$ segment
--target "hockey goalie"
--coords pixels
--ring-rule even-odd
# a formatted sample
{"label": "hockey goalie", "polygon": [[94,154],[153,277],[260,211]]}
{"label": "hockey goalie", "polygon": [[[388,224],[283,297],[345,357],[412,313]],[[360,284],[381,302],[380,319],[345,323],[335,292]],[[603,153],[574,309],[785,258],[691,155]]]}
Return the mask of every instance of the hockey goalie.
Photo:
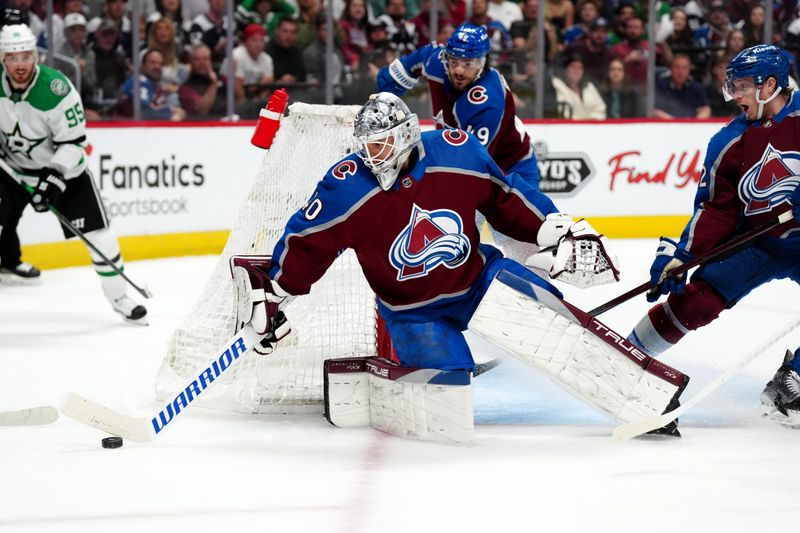
{"label": "hockey goalie", "polygon": [[325,364],[325,399],[327,419],[336,426],[369,425],[393,434],[425,440],[465,443],[473,439],[472,372],[476,365],[462,332],[468,328],[544,372],[585,400],[620,421],[633,421],[662,413],[679,395],[689,378],[643,355],[622,337],[563,300],[556,286],[524,266],[503,256],[497,248],[480,242],[476,214],[480,212],[495,229],[532,247],[530,265],[551,278],[583,287],[618,281],[617,264],[606,239],[584,221],[577,221],[558,211],[553,202],[515,172],[503,173],[477,138],[455,128],[421,133],[417,118],[398,97],[388,93],[374,94],[355,116],[354,133],[357,150],[335,163],[321,180],[305,206],[291,217],[270,256],[234,256],[229,259],[237,296],[237,323],[250,325],[264,338],[257,352],[268,354],[292,328],[281,310],[294,297],[306,294],[344,249],[352,249],[377,299],[377,306],[391,336],[399,364],[375,357],[328,360]]}

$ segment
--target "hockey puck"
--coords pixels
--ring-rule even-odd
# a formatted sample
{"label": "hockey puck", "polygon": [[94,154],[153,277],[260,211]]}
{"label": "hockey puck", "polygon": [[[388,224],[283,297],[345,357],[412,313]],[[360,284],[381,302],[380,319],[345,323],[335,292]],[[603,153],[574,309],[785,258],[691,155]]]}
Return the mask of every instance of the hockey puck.
{"label": "hockey puck", "polygon": [[113,449],[122,447],[123,443],[123,439],[120,437],[113,436],[115,437],[107,437],[102,439],[101,443],[103,448]]}

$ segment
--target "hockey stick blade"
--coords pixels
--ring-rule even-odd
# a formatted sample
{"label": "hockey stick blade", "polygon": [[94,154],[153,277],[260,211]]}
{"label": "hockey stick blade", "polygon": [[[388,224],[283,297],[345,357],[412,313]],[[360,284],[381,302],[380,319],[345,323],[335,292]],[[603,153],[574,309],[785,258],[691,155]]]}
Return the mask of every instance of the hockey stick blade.
{"label": "hockey stick blade", "polygon": [[730,377],[748,364],[791,332],[800,325],[800,318],[795,318],[771,334],[766,341],[740,359],[714,380],[710,382],[683,405],[674,410],[655,417],[635,422],[623,424],[617,427],[612,434],[612,439],[618,441],[632,438],[664,426],[679,417],[698,403],[727,381]]}
{"label": "hockey stick blade", "polygon": [[59,417],[58,411],[55,407],[49,406],[42,406],[12,411],[0,412],[0,426],[16,426],[39,425],[49,424],[56,421]]}
{"label": "hockey stick blade", "polygon": [[143,443],[152,441],[183,411],[206,390],[225,374],[245,354],[264,338],[247,325],[224,344],[207,364],[200,368],[196,373],[175,395],[173,399],[167,402],[151,417],[129,416],[73,393],[67,394],[62,402],[61,413],[83,424],[132,441]]}

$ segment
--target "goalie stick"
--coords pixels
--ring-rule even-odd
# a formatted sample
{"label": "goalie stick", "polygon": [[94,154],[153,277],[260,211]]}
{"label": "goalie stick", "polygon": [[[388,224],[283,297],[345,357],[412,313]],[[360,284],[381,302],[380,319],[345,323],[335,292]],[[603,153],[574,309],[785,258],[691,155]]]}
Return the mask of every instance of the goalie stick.
{"label": "goalie stick", "polygon": [[[59,211],[51,205],[48,205],[49,210],[57,217],[59,221],[77,237],[81,240],[107,264],[112,269],[126,281],[127,283],[144,297],[149,299],[153,296],[147,286],[141,287],[135,283],[118,267],[109,259],[79,230]],[[10,176],[13,178],[18,174],[0,157],[0,168]],[[33,188],[29,185],[21,181],[17,181],[29,194],[33,194]]]}
{"label": "goalie stick", "polygon": [[167,402],[151,417],[130,416],[111,409],[74,393],[67,394],[62,402],[61,411],[64,415],[84,424],[120,437],[141,443],[150,442],[163,432],[166,427],[198,397],[226,372],[254,346],[265,337],[255,332],[250,325],[246,326],[223,344],[214,357],[195,374],[176,394],[173,399]]}
{"label": "goalie stick", "polygon": [[[791,209],[782,213],[774,219],[714,248],[705,254],[689,261],[671,270],[668,275],[672,277],[680,276],[692,268],[714,261],[719,261],[739,251],[748,246],[759,237],[772,230],[794,219]],[[589,315],[596,316],[605,312],[632,298],[649,290],[653,285],[648,281],[589,311]]]}
{"label": "goalie stick", "polygon": [[641,435],[655,429],[660,428],[678,418],[722,385],[733,375],[791,332],[800,325],[800,317],[797,317],[770,335],[766,341],[740,359],[714,380],[709,383],[682,406],[661,415],[640,421],[619,425],[612,434],[612,439],[617,441],[624,440]]}
{"label": "goalie stick", "polygon": [[12,411],[0,412],[0,426],[15,426],[38,425],[48,424],[56,421],[59,417],[58,411],[55,407],[49,406],[41,406]]}

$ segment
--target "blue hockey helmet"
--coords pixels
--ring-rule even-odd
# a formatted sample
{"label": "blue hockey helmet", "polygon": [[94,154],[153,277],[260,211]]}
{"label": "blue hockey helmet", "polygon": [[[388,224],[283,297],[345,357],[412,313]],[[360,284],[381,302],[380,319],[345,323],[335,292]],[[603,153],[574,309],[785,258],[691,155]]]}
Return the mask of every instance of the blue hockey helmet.
{"label": "blue hockey helmet", "polygon": [[450,38],[446,41],[445,52],[449,57],[470,59],[471,58],[480,58],[486,56],[490,50],[490,42],[486,29],[482,26],[476,26],[465,23],[458,27]]}
{"label": "blue hockey helmet", "polygon": [[769,77],[775,77],[778,86],[786,89],[789,85],[789,62],[781,50],[777,46],[763,44],[750,47],[739,52],[730,62],[726,71],[727,81],[732,81],[744,78],[752,77],[757,86],[763,85]]}

